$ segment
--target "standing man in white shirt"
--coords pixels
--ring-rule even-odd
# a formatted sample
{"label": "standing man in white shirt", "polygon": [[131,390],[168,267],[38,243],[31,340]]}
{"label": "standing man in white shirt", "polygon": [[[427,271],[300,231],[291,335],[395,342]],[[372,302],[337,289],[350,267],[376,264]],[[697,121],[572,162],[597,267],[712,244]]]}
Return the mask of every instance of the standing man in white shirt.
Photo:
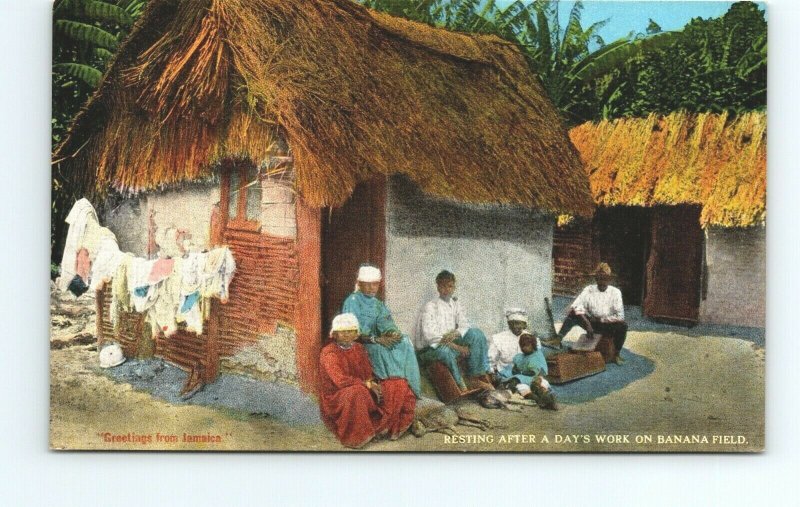
{"label": "standing man in white shirt", "polygon": [[[465,390],[469,388],[493,388],[490,380],[486,337],[480,329],[470,326],[464,309],[457,297],[453,296],[456,286],[455,274],[445,270],[439,273],[436,278],[437,290],[440,296],[426,304],[420,316],[415,339],[415,345],[420,363],[425,366],[435,361],[441,361],[449,369],[460,389]],[[463,379],[458,363],[459,357],[467,357],[467,382]]]}
{"label": "standing man in white shirt", "polygon": [[613,276],[610,266],[602,261],[593,273],[597,284],[586,286],[572,304],[555,341],[559,347],[561,341],[576,324],[585,330],[588,338],[592,339],[595,332],[612,338],[617,352],[615,362],[619,365],[625,361],[619,356],[625,341],[628,327],[624,319],[624,310],[621,292],[618,288],[608,285]]}

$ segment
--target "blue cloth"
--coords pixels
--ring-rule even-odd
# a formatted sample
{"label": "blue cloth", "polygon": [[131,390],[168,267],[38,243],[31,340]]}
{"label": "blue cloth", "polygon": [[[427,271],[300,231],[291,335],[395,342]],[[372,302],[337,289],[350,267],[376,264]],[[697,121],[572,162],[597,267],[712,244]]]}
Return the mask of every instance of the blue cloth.
{"label": "blue cloth", "polygon": [[[489,371],[488,348],[487,340],[483,332],[476,328],[470,328],[462,338],[453,341],[458,345],[469,347],[470,353],[467,359],[467,372],[469,376],[481,375]],[[458,365],[459,352],[445,345],[440,345],[435,348],[427,347],[419,352],[419,358],[425,364],[437,361],[442,361],[449,370],[460,387],[467,388]]]}
{"label": "blue cloth", "polygon": [[[519,353],[514,356],[512,365],[507,366],[499,372],[502,381],[507,381],[513,378],[517,379],[523,384],[530,385],[535,378],[539,376],[546,376],[548,372],[547,362],[540,348],[530,354]],[[512,372],[515,366],[518,373]]]}
{"label": "blue cloth", "polygon": [[[419,368],[414,348],[408,336],[402,334],[402,340],[390,348],[379,344],[365,344],[375,376],[380,379],[395,377],[405,378],[417,398],[421,398],[421,384]],[[375,337],[392,331],[399,332],[398,328],[392,319],[390,311],[378,298],[367,296],[357,290],[345,299],[342,308],[342,313],[353,313],[358,319],[360,327],[360,334]]]}
{"label": "blue cloth", "polygon": [[146,297],[148,293],[149,289],[150,286],[142,286],[134,289],[134,295],[141,298]]}
{"label": "blue cloth", "polygon": [[186,313],[196,304],[200,297],[200,291],[195,292],[190,294],[186,296],[180,309],[180,313]]}
{"label": "blue cloth", "polygon": [[76,298],[87,292],[89,288],[88,286],[79,275],[75,275],[68,285],[68,290],[75,295]]}

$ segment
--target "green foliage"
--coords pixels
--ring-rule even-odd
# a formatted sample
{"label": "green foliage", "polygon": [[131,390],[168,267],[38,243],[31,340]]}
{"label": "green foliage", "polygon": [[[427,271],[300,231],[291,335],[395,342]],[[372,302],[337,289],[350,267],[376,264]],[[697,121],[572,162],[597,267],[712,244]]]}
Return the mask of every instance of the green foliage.
{"label": "green foliage", "polygon": [[663,32],[656,20],[650,19],[644,33],[635,34],[606,44],[599,33],[609,20],[604,20],[582,28],[583,2],[575,1],[563,28],[558,16],[558,0],[515,1],[506,8],[499,8],[495,0],[363,0],[364,4],[375,9],[456,31],[491,34],[518,43],[534,71],[539,75],[548,94],[569,125],[605,118],[645,115],[652,112],[666,113],[680,109],[699,112],[728,110],[736,112],[766,107],[767,20],[754,2],[735,3],[723,17],[714,19],[694,19],[680,32]]}
{"label": "green foliage", "polygon": [[112,50],[117,49],[117,40],[115,36],[105,30],[89,24],[68,20],[56,20],[55,25],[56,32],[74,41],[89,45],[98,46]]}
{"label": "green foliage", "polygon": [[126,37],[135,20],[141,12],[146,0],[56,0],[53,13],[54,22],[53,43],[53,107],[52,142],[54,147],[62,140],[65,132],[77,112],[100,82],[103,73],[122,39]]}
{"label": "green foliage", "polygon": [[[98,70],[88,65],[75,63],[60,63],[52,65],[54,72],[57,72],[77,78],[81,80],[93,88],[97,86],[102,77],[102,73]],[[72,83],[68,81],[66,84],[67,86]]]}
{"label": "green foliage", "polygon": [[648,27],[647,25],[646,31],[647,35],[651,35],[662,32],[662,27],[651,18],[649,18]]}
{"label": "green foliage", "polygon": [[[134,22],[140,16],[146,0],[55,0],[53,14],[53,40],[51,141],[54,148],[62,141],[67,130],[78,112],[102,80],[102,75],[121,42],[128,34]],[[61,174],[55,167],[52,174],[51,253],[54,259],[59,259],[64,233],[63,219],[74,201],[82,196],[80,190],[70,183],[70,175]]]}
{"label": "green foliage", "polygon": [[593,69],[585,74],[576,102],[581,103],[581,107],[572,112],[588,120],[626,116],[641,116],[654,112],[665,114],[677,110],[697,112],[739,112],[762,109],[766,106],[767,46],[767,24],[763,13],[751,2],[735,3],[721,18],[705,19],[695,18],[679,32],[661,32],[641,39],[619,50],[602,69]]}

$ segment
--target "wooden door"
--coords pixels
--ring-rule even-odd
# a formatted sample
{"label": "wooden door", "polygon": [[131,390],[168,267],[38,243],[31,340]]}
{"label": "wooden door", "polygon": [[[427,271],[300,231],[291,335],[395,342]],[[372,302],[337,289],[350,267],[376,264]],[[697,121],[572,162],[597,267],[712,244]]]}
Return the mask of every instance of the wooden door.
{"label": "wooden door", "polygon": [[655,208],[652,215],[651,242],[646,269],[646,282],[643,310],[646,317],[686,325],[695,325],[698,321],[702,283],[703,243],[704,239],[699,220],[700,206],[665,206]]}
{"label": "wooden door", "polygon": [[645,267],[646,249],[650,234],[650,210],[642,207],[616,206],[597,208],[593,222],[593,234],[594,256],[595,260],[609,263],[615,275],[614,285],[621,290],[625,304],[642,305]]}
{"label": "wooden door", "polygon": [[[323,337],[327,336],[333,317],[339,313],[344,299],[353,291],[358,268],[363,263],[372,263],[384,271],[386,226],[386,178],[380,177],[358,185],[346,203],[339,208],[324,210],[322,220],[322,265]],[[383,288],[378,296],[383,298]]]}

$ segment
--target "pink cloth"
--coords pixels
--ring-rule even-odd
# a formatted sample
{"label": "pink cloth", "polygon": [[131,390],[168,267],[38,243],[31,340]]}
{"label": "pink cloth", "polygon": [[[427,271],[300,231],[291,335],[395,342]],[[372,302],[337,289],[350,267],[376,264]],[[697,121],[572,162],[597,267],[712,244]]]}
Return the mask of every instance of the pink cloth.
{"label": "pink cloth", "polygon": [[77,253],[76,260],[75,273],[80,276],[84,283],[88,283],[91,264],[89,253],[86,248],[81,248]]}
{"label": "pink cloth", "polygon": [[152,283],[156,283],[170,276],[172,273],[174,266],[174,259],[159,259],[156,260],[148,277],[148,281]]}

